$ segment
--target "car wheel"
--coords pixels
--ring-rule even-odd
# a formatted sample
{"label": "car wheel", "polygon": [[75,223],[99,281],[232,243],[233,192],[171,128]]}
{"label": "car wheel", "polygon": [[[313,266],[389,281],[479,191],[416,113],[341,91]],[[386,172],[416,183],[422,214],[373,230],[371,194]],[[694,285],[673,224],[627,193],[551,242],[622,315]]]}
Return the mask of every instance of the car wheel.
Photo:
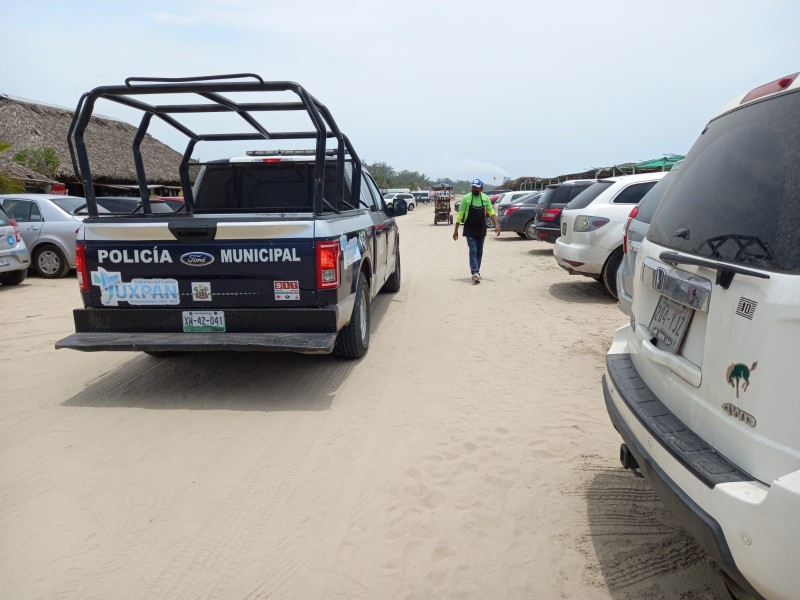
{"label": "car wheel", "polygon": [[621,248],[617,248],[610,256],[607,260],[602,271],[602,280],[609,294],[616,299],[618,299],[616,279],[617,272],[623,257],[623,253]]}
{"label": "car wheel", "polygon": [[41,277],[53,279],[63,277],[68,273],[70,268],[64,253],[58,247],[51,245],[44,245],[37,248],[34,254],[33,261],[34,268]]}
{"label": "car wheel", "polygon": [[524,238],[526,237],[525,233],[520,232],[516,232],[516,233],[519,237]]}
{"label": "car wheel", "polygon": [[415,206],[416,205],[412,202],[410,202],[409,204],[408,202],[407,210],[410,212],[414,210]]}
{"label": "car wheel", "polygon": [[531,219],[525,226],[523,231],[524,237],[530,240],[535,240],[537,239],[535,227],[535,221]]}
{"label": "car wheel", "polygon": [[339,332],[335,343],[334,354],[341,358],[357,359],[362,357],[368,351],[370,331],[370,319],[369,286],[362,271],[359,275],[356,291],[356,298],[350,323]]}
{"label": "car wheel", "polygon": [[401,268],[399,248],[395,252],[395,270],[383,285],[381,292],[388,293],[394,293],[398,292],[401,286]]}
{"label": "car wheel", "polygon": [[0,275],[0,284],[11,286],[18,285],[23,282],[26,278],[27,274],[27,268],[22,270],[18,270],[7,274]]}

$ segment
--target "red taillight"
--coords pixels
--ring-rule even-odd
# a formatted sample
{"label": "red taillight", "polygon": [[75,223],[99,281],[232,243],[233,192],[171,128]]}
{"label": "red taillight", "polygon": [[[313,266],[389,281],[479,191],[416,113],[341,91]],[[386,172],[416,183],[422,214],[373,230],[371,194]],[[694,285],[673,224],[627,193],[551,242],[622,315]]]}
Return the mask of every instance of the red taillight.
{"label": "red taillight", "polygon": [[339,263],[341,249],[339,241],[325,241],[316,243],[317,289],[333,289],[338,287],[340,283],[340,272]]}
{"label": "red taillight", "polygon": [[562,211],[562,208],[545,208],[542,213],[540,221],[545,222],[551,222],[555,221]]}
{"label": "red taillight", "polygon": [[282,161],[282,159],[280,158],[266,158],[261,160],[263,161],[261,162],[268,163],[278,163]]}
{"label": "red taillight", "polygon": [[9,224],[13,227],[15,234],[17,244],[21,241],[21,236],[19,227],[15,219],[9,219]]}
{"label": "red taillight", "polygon": [[628,231],[631,221],[635,218],[638,213],[638,204],[631,211],[625,225],[623,229],[623,253],[626,254],[628,253]]}
{"label": "red taillight", "polygon": [[80,292],[86,292],[90,291],[90,280],[87,268],[86,258],[85,243],[81,242],[76,242],[76,270]]}
{"label": "red taillight", "polygon": [[516,211],[520,209],[522,207],[516,206],[510,206],[505,210],[504,215],[509,215]]}
{"label": "red taillight", "polygon": [[742,104],[783,90],[790,86],[798,76],[800,72],[790,75],[779,79],[756,88],[751,91],[741,100],[740,104]]}

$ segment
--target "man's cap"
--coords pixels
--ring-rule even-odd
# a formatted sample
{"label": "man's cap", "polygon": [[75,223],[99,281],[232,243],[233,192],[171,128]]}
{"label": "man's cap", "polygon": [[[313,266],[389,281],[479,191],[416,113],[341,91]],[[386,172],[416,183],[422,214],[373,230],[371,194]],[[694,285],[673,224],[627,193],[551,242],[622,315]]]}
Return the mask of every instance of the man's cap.
{"label": "man's cap", "polygon": [[481,188],[483,187],[483,183],[482,180],[475,178],[477,179],[472,180],[471,185],[471,187],[476,187]]}

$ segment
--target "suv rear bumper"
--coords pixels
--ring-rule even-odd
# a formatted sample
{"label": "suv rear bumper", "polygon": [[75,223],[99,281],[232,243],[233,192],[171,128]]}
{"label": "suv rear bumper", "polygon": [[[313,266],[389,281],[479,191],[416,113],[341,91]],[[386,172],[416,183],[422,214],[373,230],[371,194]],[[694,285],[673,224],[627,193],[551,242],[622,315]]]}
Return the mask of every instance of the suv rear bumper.
{"label": "suv rear bumper", "polygon": [[776,480],[769,486],[755,480],[720,455],[682,422],[655,396],[639,375],[629,353],[634,348],[629,345],[630,328],[626,325],[616,332],[613,344],[607,356],[603,388],[607,410],[612,422],[655,491],[733,583],[754,598],[790,599],[794,597],[799,581],[795,566],[800,527],[796,517],[800,501],[800,472],[788,474]]}
{"label": "suv rear bumper", "polygon": [[539,222],[535,228],[537,239],[551,243],[555,243],[555,240],[559,238],[561,234],[559,224],[553,225],[540,223]]}
{"label": "suv rear bumper", "polygon": [[337,335],[338,307],[333,306],[324,308],[271,309],[224,309],[226,332],[183,332],[182,309],[138,308],[134,310],[94,308],[77,309],[73,311],[76,333],[56,342],[56,349],[66,348],[84,351],[217,351],[222,350],[245,351],[287,351],[305,353],[332,353]]}

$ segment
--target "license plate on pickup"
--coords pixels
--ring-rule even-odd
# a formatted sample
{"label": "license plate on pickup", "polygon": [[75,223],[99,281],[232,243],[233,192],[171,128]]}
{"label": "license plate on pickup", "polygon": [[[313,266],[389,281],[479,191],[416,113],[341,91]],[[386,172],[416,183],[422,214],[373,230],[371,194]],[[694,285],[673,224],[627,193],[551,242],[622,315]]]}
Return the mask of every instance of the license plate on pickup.
{"label": "license plate on pickup", "polygon": [[225,317],[223,311],[182,311],[183,329],[184,332],[225,332]]}
{"label": "license plate on pickup", "polygon": [[649,332],[659,340],[659,347],[673,353],[677,353],[695,310],[662,296],[658,303],[648,328]]}

